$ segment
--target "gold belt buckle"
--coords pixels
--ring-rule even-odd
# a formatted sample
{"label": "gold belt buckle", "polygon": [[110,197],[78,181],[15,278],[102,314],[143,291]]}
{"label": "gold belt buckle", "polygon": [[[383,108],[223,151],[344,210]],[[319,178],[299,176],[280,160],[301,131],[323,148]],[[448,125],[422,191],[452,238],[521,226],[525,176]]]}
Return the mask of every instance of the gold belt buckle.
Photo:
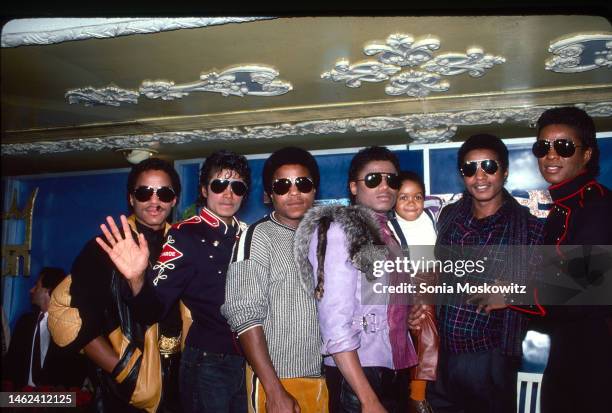
{"label": "gold belt buckle", "polygon": [[180,342],[181,344],[180,336],[174,337],[167,337],[163,335],[160,335],[158,342],[160,354],[163,355],[168,355],[178,353],[180,350]]}

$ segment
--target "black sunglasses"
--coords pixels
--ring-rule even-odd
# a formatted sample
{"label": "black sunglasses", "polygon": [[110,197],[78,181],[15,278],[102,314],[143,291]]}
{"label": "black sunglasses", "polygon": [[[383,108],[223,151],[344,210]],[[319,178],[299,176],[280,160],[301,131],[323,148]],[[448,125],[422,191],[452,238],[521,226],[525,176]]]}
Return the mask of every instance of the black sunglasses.
{"label": "black sunglasses", "polygon": [[314,184],[312,180],[308,177],[289,177],[287,178],[283,178],[275,179],[272,184],[272,190],[275,194],[279,195],[284,195],[288,193],[293,183],[301,193],[309,193],[314,189]]}
{"label": "black sunglasses", "polygon": [[358,179],[355,181],[364,181],[365,186],[371,189],[375,188],[381,184],[383,176],[385,177],[387,184],[390,188],[395,190],[399,189],[401,183],[398,175],[389,173],[377,172],[372,172],[365,175],[364,179]]}
{"label": "black sunglasses", "polygon": [[158,187],[144,186],[140,186],[135,188],[133,192],[134,197],[140,202],[146,202],[150,200],[155,193],[161,202],[170,202],[175,199],[176,195],[174,191],[171,187],[167,186]]}
{"label": "black sunglasses", "polygon": [[471,177],[475,175],[479,166],[486,174],[492,175],[496,173],[499,168],[498,162],[495,160],[486,159],[484,160],[478,160],[470,161],[466,162],[461,166],[460,171],[464,177]]}
{"label": "black sunglasses", "polygon": [[532,147],[532,151],[534,155],[538,158],[543,158],[550,152],[551,146],[554,147],[556,153],[561,157],[568,158],[574,155],[577,147],[583,147],[580,145],[575,145],[571,140],[565,139],[557,139],[553,141],[550,141],[542,139],[535,142]]}
{"label": "black sunglasses", "polygon": [[244,182],[240,180],[228,179],[215,179],[210,182],[210,189],[215,193],[219,194],[225,191],[228,186],[230,186],[231,190],[235,195],[239,196],[243,196],[247,191],[247,186]]}

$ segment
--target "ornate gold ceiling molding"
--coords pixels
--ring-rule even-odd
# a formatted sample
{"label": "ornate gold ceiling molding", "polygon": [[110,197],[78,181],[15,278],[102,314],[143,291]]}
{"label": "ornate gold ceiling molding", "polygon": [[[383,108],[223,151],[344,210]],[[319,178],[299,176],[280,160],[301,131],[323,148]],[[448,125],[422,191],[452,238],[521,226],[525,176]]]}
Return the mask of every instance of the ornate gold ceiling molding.
{"label": "ornate gold ceiling molding", "polygon": [[585,33],[573,34],[551,43],[548,49],[549,52],[556,55],[546,60],[545,65],[546,70],[553,71],[559,73],[577,73],[602,68],[612,68],[612,33],[608,32],[604,33]]}
{"label": "ornate gold ceiling molding", "polygon": [[570,105],[580,103],[592,103],[612,101],[612,84],[601,84],[554,88],[549,88],[455,95],[429,96],[425,99],[411,98],[402,98],[323,105],[302,106],[218,113],[198,115],[155,118],[142,118],[125,122],[99,123],[65,127],[18,130],[8,130],[2,134],[3,144],[33,143],[37,141],[100,138],[109,136],[144,135],[156,132],[170,132],[206,129],[222,129],[235,127],[292,123],[337,119],[382,117],[424,113],[432,116],[436,113],[440,113],[478,109],[495,109],[519,107]]}
{"label": "ornate gold ceiling molding", "polygon": [[409,70],[391,78],[389,83],[385,88],[385,93],[389,95],[407,95],[417,97],[424,97],[428,96],[430,92],[443,92],[448,91],[450,87],[450,83],[442,79],[440,75],[419,71]]}
{"label": "ornate gold ceiling molding", "polygon": [[204,18],[51,18],[17,19],[8,22],[2,29],[1,47],[14,47],[28,45],[44,45],[79,40],[111,38],[135,34],[154,33],[171,30],[196,28],[233,23],[241,23],[262,20],[272,19],[276,17],[208,17]]}
{"label": "ornate gold ceiling molding", "polygon": [[[479,47],[472,47],[467,49],[466,53],[447,53],[434,57],[434,52],[440,48],[440,40],[436,37],[428,36],[415,39],[412,35],[396,33],[389,36],[385,43],[371,42],[364,46],[364,54],[371,56],[378,55],[378,61],[372,60],[366,60],[351,65],[347,59],[342,59],[337,62],[332,70],[321,74],[321,78],[339,82],[345,81],[346,86],[354,88],[361,86],[361,82],[381,82],[389,80],[389,84],[385,88],[385,93],[392,96],[405,95],[416,97],[426,97],[432,92],[444,92],[450,90],[450,83],[441,76],[455,76],[467,72],[469,76],[476,78],[484,76],[487,69],[491,69],[495,65],[503,64],[507,60],[503,57],[487,54]],[[399,73],[404,67],[417,67],[421,70],[413,69]]]}
{"label": "ornate gold ceiling molding", "polygon": [[252,64],[236,66],[225,70],[218,74],[217,72],[201,73],[199,81],[176,85],[173,81],[161,80],[151,81],[147,80],[143,81],[138,91],[119,88],[113,85],[98,89],[90,86],[82,88],[68,90],[64,96],[70,104],[82,104],[86,106],[106,105],[111,106],[119,106],[124,103],[131,104],[137,104],[139,94],[151,99],[161,99],[167,101],[183,98],[194,92],[211,92],[218,93],[224,96],[234,96],[243,97],[248,95],[269,97],[281,95],[287,93],[293,89],[291,83],[277,79],[279,73],[272,67]]}
{"label": "ornate gold ceiling molding", "polygon": [[387,39],[385,44],[374,41],[369,43],[364,46],[364,53],[369,56],[378,55],[378,60],[382,63],[403,67],[407,66],[412,67],[417,66],[430,60],[433,56],[433,51],[437,50],[440,46],[439,38],[430,36],[422,37],[417,40],[411,35],[407,34],[392,34]]}
{"label": "ornate gold ceiling molding", "polygon": [[100,105],[113,106],[117,107],[125,103],[130,104],[134,104],[138,103],[138,91],[123,89],[113,85],[109,85],[109,86],[102,88],[87,87],[69,90],[65,95],[66,98],[69,104],[82,104],[85,106],[93,106]]}
{"label": "ornate gold ceiling molding", "polygon": [[[529,125],[536,121],[544,110],[555,107],[551,105],[515,108],[483,109],[447,112],[411,114],[400,116],[382,116],[359,118],[336,119],[227,128],[199,129],[188,131],[176,131],[123,136],[110,136],[101,138],[75,139],[47,142],[11,144],[2,144],[2,152],[6,155],[21,155],[31,153],[48,153],[90,150],[100,151],[131,147],[157,147],[168,144],[176,145],[194,142],[229,140],[251,140],[277,138],[288,136],[321,135],[368,132],[379,132],[401,130],[408,133],[415,143],[435,143],[449,141],[454,135],[458,126],[501,124],[508,122],[521,122]],[[612,101],[583,104],[575,104],[595,117],[612,117]]]}
{"label": "ornate gold ceiling molding", "polygon": [[468,48],[465,54],[461,53],[449,53],[443,54],[424,64],[420,67],[427,71],[441,75],[452,76],[462,74],[467,72],[469,76],[476,78],[484,76],[487,69],[491,69],[496,65],[504,64],[507,60],[501,56],[494,56],[489,54],[485,54],[481,48],[477,47]]}
{"label": "ornate gold ceiling molding", "polygon": [[447,126],[436,128],[426,128],[407,130],[409,135],[413,140],[414,143],[435,143],[448,142],[455,135],[458,128],[455,124],[451,126]]}
{"label": "ornate gold ceiling molding", "polygon": [[199,81],[188,84],[176,85],[172,82],[160,81],[144,81],[140,88],[140,93],[150,99],[174,100],[188,95],[192,92],[212,92],[219,93],[224,96],[234,96],[243,97],[248,95],[255,96],[277,96],[287,93],[293,89],[291,83],[277,79],[279,72],[270,67],[261,65],[243,65],[228,69],[218,74],[214,72],[201,75]]}
{"label": "ornate gold ceiling molding", "polygon": [[356,88],[361,86],[362,82],[371,82],[375,83],[387,80],[394,74],[402,69],[394,65],[387,64],[372,60],[367,60],[351,65],[347,59],[342,59],[337,62],[332,70],[328,72],[324,72],[320,77],[324,79],[329,79],[336,82],[345,81],[346,87]]}

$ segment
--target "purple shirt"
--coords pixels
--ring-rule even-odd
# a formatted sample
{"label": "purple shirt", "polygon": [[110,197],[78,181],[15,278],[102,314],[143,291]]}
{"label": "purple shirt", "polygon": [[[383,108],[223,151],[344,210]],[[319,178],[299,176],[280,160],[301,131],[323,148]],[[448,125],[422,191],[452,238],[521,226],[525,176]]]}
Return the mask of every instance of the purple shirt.
{"label": "purple shirt", "polygon": [[[327,234],[327,247],[325,257],[325,266],[324,293],[322,299],[317,301],[318,315],[323,343],[320,353],[327,355],[356,350],[362,367],[384,367],[397,370],[410,367],[417,364],[417,358],[407,327],[406,332],[408,348],[400,352],[406,356],[394,360],[389,334],[389,324],[387,309],[388,296],[374,293],[371,288],[362,288],[362,283],[370,283],[361,272],[352,265],[347,248],[347,239],[340,224],[332,222]],[[313,269],[313,277],[316,278],[317,266],[316,250],[317,246],[316,230],[311,237],[308,257]],[[324,363],[329,366],[336,366],[332,357],[324,357]],[[361,304],[363,303],[380,303],[378,304]]]}

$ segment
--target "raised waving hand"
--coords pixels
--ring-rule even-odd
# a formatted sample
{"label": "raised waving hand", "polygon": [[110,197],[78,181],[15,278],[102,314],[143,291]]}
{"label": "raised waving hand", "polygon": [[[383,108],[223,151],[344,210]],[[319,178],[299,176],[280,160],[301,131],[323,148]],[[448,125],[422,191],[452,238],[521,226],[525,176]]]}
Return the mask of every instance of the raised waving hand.
{"label": "raised waving hand", "polygon": [[108,226],[101,224],[100,227],[104,235],[106,242],[100,237],[96,237],[96,241],[100,246],[108,255],[116,267],[123,275],[127,279],[134,294],[137,294],[140,290],[144,281],[144,273],[148,265],[149,251],[147,243],[143,234],[138,234],[138,243],[135,242],[132,233],[125,215],[121,215],[120,220],[122,225],[123,233],[122,235],[112,217],[108,216],[106,219]]}

